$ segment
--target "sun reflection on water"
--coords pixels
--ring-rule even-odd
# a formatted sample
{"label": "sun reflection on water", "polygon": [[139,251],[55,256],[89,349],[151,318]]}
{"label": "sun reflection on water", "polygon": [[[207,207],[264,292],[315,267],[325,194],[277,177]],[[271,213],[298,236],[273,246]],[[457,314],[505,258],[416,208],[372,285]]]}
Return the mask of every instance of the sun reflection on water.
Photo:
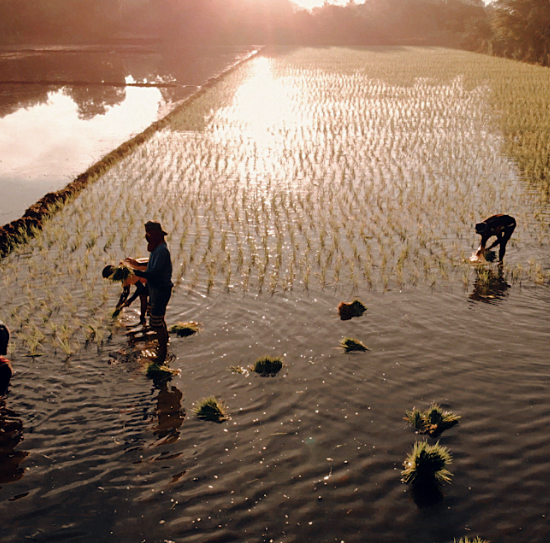
{"label": "sun reflection on water", "polygon": [[297,101],[293,99],[297,90],[292,85],[291,81],[278,76],[274,73],[272,60],[268,58],[259,58],[250,64],[251,75],[247,81],[242,84],[235,94],[233,102],[230,106],[219,111],[216,115],[220,130],[217,136],[221,139],[233,138],[237,135],[229,133],[238,130],[238,137],[256,147],[256,160],[272,162],[281,160],[280,154],[277,149],[282,150],[282,136],[290,129],[302,124],[304,120],[296,108]]}

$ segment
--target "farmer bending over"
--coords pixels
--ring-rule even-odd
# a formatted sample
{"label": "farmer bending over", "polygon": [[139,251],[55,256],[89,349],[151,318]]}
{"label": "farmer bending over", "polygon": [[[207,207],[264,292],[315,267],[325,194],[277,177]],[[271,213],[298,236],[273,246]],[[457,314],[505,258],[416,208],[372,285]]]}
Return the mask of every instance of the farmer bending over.
{"label": "farmer bending over", "polygon": [[[516,226],[516,222],[514,218],[508,215],[500,214],[489,217],[484,221],[475,225],[475,229],[477,234],[481,235],[481,242],[476,254],[478,256],[498,245],[499,245],[499,261],[502,262],[506,251],[506,245],[511,237]],[[486,249],[486,243],[492,236],[496,236],[497,239],[493,242],[491,246]]]}
{"label": "farmer bending over", "polygon": [[6,358],[8,345],[10,336],[8,328],[4,324],[0,324],[0,396],[5,394],[9,385],[13,372],[10,361]]}
{"label": "farmer bending over", "polygon": [[165,320],[166,307],[170,298],[173,285],[171,280],[172,270],[172,265],[170,253],[165,241],[166,234],[158,222],[149,221],[145,225],[145,237],[148,243],[147,249],[151,253],[145,272],[139,269],[140,262],[130,258],[124,260],[134,271],[137,276],[147,279],[149,294],[149,308],[150,326],[157,333],[159,349],[156,363],[161,366],[167,357],[168,332]]}
{"label": "farmer bending over", "polygon": [[[124,307],[129,307],[139,295],[140,301],[140,323],[145,325],[145,316],[147,311],[148,297],[148,289],[146,280],[138,277],[134,274],[129,276],[123,281],[122,286],[123,290],[116,306],[116,310],[120,310]],[[103,269],[102,274],[103,278],[110,278],[116,268],[110,264]],[[143,272],[146,269],[147,261],[142,259],[136,261]],[[130,292],[130,288],[133,284],[135,286],[135,290],[132,296],[128,298]]]}

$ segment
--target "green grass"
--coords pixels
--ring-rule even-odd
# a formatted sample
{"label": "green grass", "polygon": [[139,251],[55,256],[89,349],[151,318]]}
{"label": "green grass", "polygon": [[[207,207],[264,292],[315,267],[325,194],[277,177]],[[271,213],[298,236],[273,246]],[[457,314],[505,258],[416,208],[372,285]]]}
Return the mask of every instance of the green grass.
{"label": "green grass", "polygon": [[413,485],[426,486],[451,482],[452,473],[448,471],[447,466],[453,461],[448,449],[438,444],[431,445],[424,441],[417,441],[414,446],[412,451],[407,457],[403,464],[404,468],[401,473],[401,482]]}

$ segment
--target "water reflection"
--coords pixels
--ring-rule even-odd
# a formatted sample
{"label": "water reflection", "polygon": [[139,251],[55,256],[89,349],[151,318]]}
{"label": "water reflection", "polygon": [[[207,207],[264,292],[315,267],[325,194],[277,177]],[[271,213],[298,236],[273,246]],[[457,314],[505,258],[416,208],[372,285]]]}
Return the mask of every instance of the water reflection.
{"label": "water reflection", "polygon": [[475,301],[480,301],[486,303],[493,303],[504,298],[505,297],[510,286],[506,281],[503,274],[503,270],[501,266],[499,266],[496,273],[492,270],[481,267],[476,267],[476,277],[473,290],[469,297],[471,299]]}
{"label": "water reflection", "polygon": [[157,51],[151,48],[119,47],[115,51],[108,48],[79,47],[75,48],[46,48],[30,51],[0,50],[0,184],[3,198],[0,202],[0,225],[19,218],[27,208],[48,192],[59,190],[103,156],[168,113],[176,103],[188,96],[208,79],[249,52],[250,48],[212,48],[190,51]]}
{"label": "water reflection", "polygon": [[10,483],[20,480],[24,474],[24,468],[19,467],[20,463],[30,454],[26,451],[14,450],[23,438],[23,424],[18,414],[7,406],[5,398],[0,397],[0,484]]}
{"label": "water reflection", "polygon": [[155,412],[158,420],[153,429],[153,433],[158,439],[155,445],[170,444],[176,442],[179,438],[180,434],[179,430],[183,423],[186,415],[185,411],[182,407],[182,392],[174,385],[169,385],[167,379],[161,382],[156,384],[156,388],[159,390]]}

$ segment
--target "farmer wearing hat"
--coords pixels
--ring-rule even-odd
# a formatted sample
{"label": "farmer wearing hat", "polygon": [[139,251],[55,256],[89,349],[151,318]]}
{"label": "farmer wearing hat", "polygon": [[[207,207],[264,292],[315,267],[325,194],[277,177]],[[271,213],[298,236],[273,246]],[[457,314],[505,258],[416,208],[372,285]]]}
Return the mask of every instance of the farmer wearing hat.
{"label": "farmer wearing hat", "polygon": [[135,275],[146,279],[149,291],[149,316],[151,328],[157,333],[159,349],[156,364],[162,365],[167,357],[168,332],[165,320],[166,308],[172,292],[173,284],[171,280],[172,270],[172,265],[170,253],[165,241],[166,233],[158,222],[150,221],[145,224],[145,237],[148,243],[147,248],[150,254],[146,270],[139,269],[140,263],[136,260],[129,258],[124,261],[134,270]]}
{"label": "farmer wearing hat", "polygon": [[[499,245],[499,262],[502,263],[506,250],[506,245],[511,237],[516,225],[515,219],[511,216],[503,214],[497,214],[486,219],[482,222],[475,225],[475,229],[477,234],[481,235],[481,242],[476,254],[478,256],[498,245]],[[487,250],[485,246],[487,242],[493,235],[497,238]]]}

